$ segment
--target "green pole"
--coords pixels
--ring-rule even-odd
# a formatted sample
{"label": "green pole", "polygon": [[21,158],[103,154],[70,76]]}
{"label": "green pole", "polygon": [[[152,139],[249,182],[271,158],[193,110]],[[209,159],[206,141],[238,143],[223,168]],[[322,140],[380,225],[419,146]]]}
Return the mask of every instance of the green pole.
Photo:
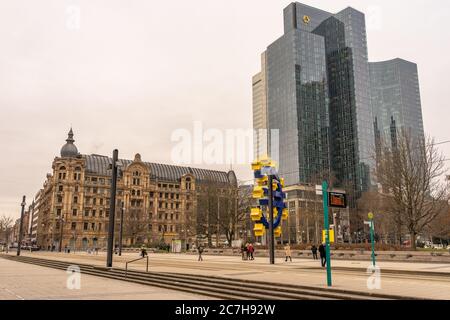
{"label": "green pole", "polygon": [[374,235],[374,221],[372,220],[370,220],[371,234],[372,251],[372,258],[373,266],[375,267],[376,264],[375,259],[375,252]]}
{"label": "green pole", "polygon": [[329,216],[328,207],[328,185],[327,181],[323,181],[322,186],[323,201],[324,213],[324,224],[325,230],[326,252],[326,257],[327,279],[327,284],[329,287],[332,286],[331,268],[330,249],[329,228],[329,219],[328,214]]}
{"label": "green pole", "polygon": [[374,232],[374,222],[373,217],[374,219],[374,215],[371,211],[370,213],[369,211],[368,216],[370,224],[370,235],[371,239],[372,255],[372,261],[374,268],[376,264],[375,261],[375,249]]}

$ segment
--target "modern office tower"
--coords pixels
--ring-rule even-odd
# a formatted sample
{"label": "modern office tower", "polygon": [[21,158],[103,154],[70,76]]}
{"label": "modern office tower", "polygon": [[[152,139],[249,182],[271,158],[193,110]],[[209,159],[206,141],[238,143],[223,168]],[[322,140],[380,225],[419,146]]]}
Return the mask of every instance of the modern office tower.
{"label": "modern office tower", "polygon": [[[304,182],[311,182],[315,175],[329,170],[328,153],[328,127],[327,84],[325,46],[323,37],[314,34],[294,27],[296,20],[291,18],[292,29],[287,24],[285,34],[267,48],[266,70],[267,74],[268,122],[268,130],[279,129],[279,171],[288,185],[298,184]],[[271,138],[270,146],[273,150]],[[306,22],[301,22],[306,26]]]}
{"label": "modern office tower", "polygon": [[268,155],[268,146],[267,123],[267,82],[265,65],[266,67],[266,53],[264,52],[261,56],[261,60],[262,70],[252,78],[253,98],[253,117],[254,139],[254,155],[255,159],[259,159]]}
{"label": "modern office tower", "polygon": [[418,76],[417,65],[413,63],[398,58],[392,60],[370,63],[371,92],[374,123],[374,129],[376,133],[375,141],[378,142],[383,139],[390,145],[395,145],[395,140],[398,133],[404,130],[415,139],[424,139],[424,131],[421,107],[421,103]]}
{"label": "modern office tower", "polygon": [[370,101],[370,85],[364,14],[352,8],[348,8],[336,14],[331,13],[298,3],[291,3],[284,11],[284,35],[269,46],[266,51],[267,57],[265,65],[267,81],[267,128],[280,130],[279,167],[280,175],[284,176],[288,185],[307,183],[314,183],[317,176],[323,176],[332,171],[337,179],[337,183],[357,195],[371,186],[370,169],[373,164],[371,155],[374,145],[373,122]]}

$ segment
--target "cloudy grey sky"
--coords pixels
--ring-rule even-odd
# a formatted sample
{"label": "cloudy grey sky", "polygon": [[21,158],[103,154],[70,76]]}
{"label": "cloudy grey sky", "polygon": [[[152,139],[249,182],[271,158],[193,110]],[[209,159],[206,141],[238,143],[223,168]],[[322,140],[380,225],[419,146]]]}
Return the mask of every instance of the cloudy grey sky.
{"label": "cloudy grey sky", "polygon": [[[261,0],[180,0],[164,1],[142,0],[0,0],[0,179],[0,214],[19,216],[21,195],[31,199],[41,186],[54,158],[63,144],[70,125],[74,128],[76,144],[81,153],[110,154],[113,148],[119,148],[121,157],[130,158],[138,151],[145,161],[169,163],[172,144],[170,140],[172,131],[178,128],[191,129],[195,120],[202,121],[204,128],[251,128],[251,78],[260,68],[260,53],[283,32],[282,10],[291,1]],[[439,141],[450,140],[447,105],[450,46],[448,26],[450,7],[448,0],[379,0],[305,0],[304,3],[333,12],[351,6],[366,13],[369,20],[368,39],[370,61],[400,57],[418,63],[425,125],[425,130]],[[247,166],[235,166],[239,179],[246,180],[252,176]],[[450,144],[441,147],[450,159]],[[80,10],[79,27],[74,11]]]}

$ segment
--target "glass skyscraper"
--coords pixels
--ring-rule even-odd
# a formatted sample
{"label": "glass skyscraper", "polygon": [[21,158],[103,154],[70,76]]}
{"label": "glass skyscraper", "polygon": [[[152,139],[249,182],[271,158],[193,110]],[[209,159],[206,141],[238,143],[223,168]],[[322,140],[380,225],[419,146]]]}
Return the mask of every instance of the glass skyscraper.
{"label": "glass skyscraper", "polygon": [[404,130],[411,135],[413,139],[424,139],[424,133],[419,85],[417,65],[413,63],[398,58],[392,60],[370,63],[371,93],[374,121],[374,128],[376,135],[376,139],[383,139],[389,144],[395,144],[395,138],[398,131]]}
{"label": "glass skyscraper", "polygon": [[[353,200],[376,184],[372,174],[375,167],[375,143],[383,131],[392,135],[393,126],[412,128],[423,135],[423,129],[416,66],[401,59],[369,64],[365,20],[363,13],[349,7],[335,14],[298,3],[292,3],[284,9],[284,35],[268,46],[262,61],[262,71],[253,83],[263,87],[254,87],[254,119],[258,118],[255,113],[261,112],[261,103],[255,103],[260,97],[261,88],[265,88],[266,129],[279,129],[279,172],[285,179],[287,185],[297,185],[317,182],[318,177],[334,175],[336,179],[335,187],[344,188]],[[265,125],[254,122],[255,128],[261,128]]]}
{"label": "glass skyscraper", "polygon": [[327,176],[330,171],[334,172],[339,183],[359,192],[367,189],[369,185],[370,152],[374,143],[372,118],[369,91],[369,71],[364,17],[362,13],[350,8],[334,14],[299,3],[291,3],[284,11],[284,35],[269,46],[266,51],[266,67],[267,105],[267,129],[280,129],[279,171],[289,185],[315,182],[319,176]]}

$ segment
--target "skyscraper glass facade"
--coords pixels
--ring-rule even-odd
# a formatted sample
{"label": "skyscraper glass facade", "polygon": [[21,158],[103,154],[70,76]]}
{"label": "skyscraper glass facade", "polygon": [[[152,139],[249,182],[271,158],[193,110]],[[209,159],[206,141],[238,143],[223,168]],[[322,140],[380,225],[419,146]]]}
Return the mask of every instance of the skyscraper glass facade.
{"label": "skyscraper glass facade", "polygon": [[279,153],[279,170],[287,184],[296,184],[300,181],[309,181],[314,173],[324,170],[328,170],[328,104],[325,50],[325,45],[323,37],[297,29],[293,29],[266,48],[267,50],[268,129],[279,129],[280,146]]}
{"label": "skyscraper glass facade", "polygon": [[[405,130],[415,138],[424,139],[424,133],[418,75],[417,65],[402,59],[392,59],[394,60],[370,63],[371,90],[372,90],[371,98],[374,120],[374,129],[379,131],[380,135],[379,138],[386,140],[392,136],[392,124],[395,123],[395,129],[398,131]],[[388,141],[390,144],[394,141]]]}
{"label": "skyscraper glass facade", "polygon": [[[279,129],[280,144],[279,155],[279,171],[289,185],[317,182],[317,177],[325,176],[330,173],[336,177],[336,186],[345,188],[354,200],[375,184],[372,174],[375,164],[375,118],[382,128],[392,130],[391,114],[395,114],[396,125],[411,125],[423,130],[420,108],[420,98],[418,91],[417,69],[409,65],[397,63],[395,69],[391,64],[373,63],[369,68],[365,19],[364,14],[350,7],[334,14],[299,3],[292,3],[284,9],[284,35],[268,46],[262,68],[266,72],[267,108],[267,129]],[[399,104],[409,104],[412,116],[405,115],[400,107],[394,107],[394,102],[387,102],[393,100],[403,99]],[[393,80],[397,87],[395,97],[390,88]]]}

